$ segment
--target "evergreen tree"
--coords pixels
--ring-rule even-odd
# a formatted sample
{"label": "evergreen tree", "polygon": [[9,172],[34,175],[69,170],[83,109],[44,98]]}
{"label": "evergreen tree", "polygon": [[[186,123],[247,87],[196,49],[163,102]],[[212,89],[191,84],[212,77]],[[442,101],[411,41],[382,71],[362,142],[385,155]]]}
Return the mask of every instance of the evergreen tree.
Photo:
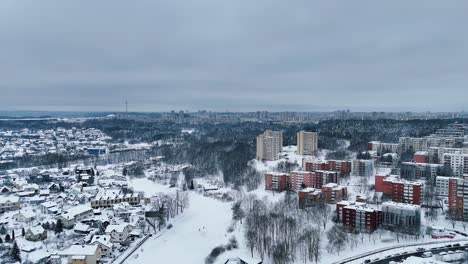
{"label": "evergreen tree", "polygon": [[11,250],[10,254],[12,258],[15,262],[20,262],[21,264],[21,259],[20,250],[16,242],[15,241]]}
{"label": "evergreen tree", "polygon": [[164,226],[166,222],[166,217],[165,219],[166,214],[166,210],[164,206],[161,206],[159,209],[157,214],[158,226],[159,231],[160,231],[162,226]]}
{"label": "evergreen tree", "polygon": [[0,234],[4,234],[3,235],[7,233],[7,231],[4,225],[2,225],[0,229]]}
{"label": "evergreen tree", "polygon": [[23,226],[21,233],[22,231],[21,235],[22,233],[22,237],[25,237],[25,230]]}
{"label": "evergreen tree", "polygon": [[5,238],[5,242],[9,243],[11,239],[10,234],[6,234]]}
{"label": "evergreen tree", "polygon": [[62,219],[58,219],[55,227],[55,233],[58,234],[62,232],[63,232],[63,224],[61,220]]}
{"label": "evergreen tree", "polygon": [[13,229],[12,232],[12,240],[15,240],[15,233]]}
{"label": "evergreen tree", "polygon": [[191,179],[190,190],[194,190],[195,189],[194,186],[194,181],[192,180]]}
{"label": "evergreen tree", "polygon": [[0,236],[0,244],[4,243],[3,242],[2,238]]}

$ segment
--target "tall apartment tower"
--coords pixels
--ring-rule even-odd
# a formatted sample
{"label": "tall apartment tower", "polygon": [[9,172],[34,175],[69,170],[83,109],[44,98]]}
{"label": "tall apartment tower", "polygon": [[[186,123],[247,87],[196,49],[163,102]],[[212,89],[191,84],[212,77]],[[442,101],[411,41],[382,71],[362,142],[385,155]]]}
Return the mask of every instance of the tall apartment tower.
{"label": "tall apartment tower", "polygon": [[281,131],[276,131],[266,130],[264,134],[257,136],[257,152],[256,159],[261,160],[279,160],[279,153],[281,152],[283,144],[283,135]]}
{"label": "tall apartment tower", "polygon": [[297,132],[297,150],[298,154],[303,155],[312,155],[316,153],[318,149],[318,132],[311,132],[303,131],[304,130]]}
{"label": "tall apartment tower", "polygon": [[468,154],[458,153],[444,153],[443,156],[444,165],[448,166],[452,169],[453,175],[453,176],[458,177],[460,178],[464,176],[468,176]]}

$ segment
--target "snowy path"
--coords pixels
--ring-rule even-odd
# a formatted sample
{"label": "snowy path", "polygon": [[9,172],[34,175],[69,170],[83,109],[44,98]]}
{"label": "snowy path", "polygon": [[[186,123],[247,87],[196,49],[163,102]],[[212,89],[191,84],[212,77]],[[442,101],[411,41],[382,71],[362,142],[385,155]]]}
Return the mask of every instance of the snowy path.
{"label": "snowy path", "polygon": [[174,224],[173,228],[167,231],[159,237],[153,237],[147,240],[141,248],[132,255],[138,255],[138,258],[131,257],[124,263],[133,264],[150,264],[158,262],[163,263],[203,263],[205,258],[211,251],[215,247],[221,244],[226,244],[230,236],[226,231],[231,221],[231,203],[226,203],[191,192],[190,195],[190,206]]}

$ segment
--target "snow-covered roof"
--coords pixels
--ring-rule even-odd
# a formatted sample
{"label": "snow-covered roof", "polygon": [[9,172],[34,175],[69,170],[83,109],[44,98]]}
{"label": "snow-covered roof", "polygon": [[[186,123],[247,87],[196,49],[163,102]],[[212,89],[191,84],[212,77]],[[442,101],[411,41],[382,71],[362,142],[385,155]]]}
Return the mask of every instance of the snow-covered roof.
{"label": "snow-covered roof", "polygon": [[47,208],[56,207],[57,205],[57,203],[55,202],[50,201],[42,203],[40,205]]}
{"label": "snow-covered roof", "polygon": [[74,230],[80,232],[88,232],[90,230],[90,226],[87,225],[82,223],[78,223],[74,226]]}
{"label": "snow-covered roof", "polygon": [[90,243],[90,244],[94,244],[99,243],[109,248],[112,248],[113,244],[109,241],[111,241],[111,237],[108,235],[96,235],[95,237],[94,235]]}
{"label": "snow-covered roof", "polygon": [[67,249],[66,249],[60,253],[60,255],[67,256],[74,256],[74,258],[77,256],[91,256],[95,254],[97,250],[97,245],[72,245],[72,246]]}
{"label": "snow-covered roof", "polygon": [[126,228],[128,227],[128,224],[119,224],[117,225],[108,225],[105,231],[107,233],[112,233],[110,232],[114,231],[118,233],[122,233],[125,229]]}
{"label": "snow-covered roof", "polygon": [[18,203],[19,201],[19,197],[17,196],[0,196],[0,204],[9,203]]}
{"label": "snow-covered roof", "polygon": [[30,219],[36,217],[36,213],[33,211],[29,209],[24,209],[20,210],[17,214],[21,214],[24,217],[28,219]]}
{"label": "snow-covered roof", "polygon": [[40,235],[46,230],[40,225],[32,227],[31,227],[27,230],[29,231],[34,235]]}
{"label": "snow-covered roof", "polygon": [[90,206],[86,205],[80,205],[76,206],[66,210],[66,212],[61,215],[64,218],[68,220],[74,219],[76,216],[93,210]]}

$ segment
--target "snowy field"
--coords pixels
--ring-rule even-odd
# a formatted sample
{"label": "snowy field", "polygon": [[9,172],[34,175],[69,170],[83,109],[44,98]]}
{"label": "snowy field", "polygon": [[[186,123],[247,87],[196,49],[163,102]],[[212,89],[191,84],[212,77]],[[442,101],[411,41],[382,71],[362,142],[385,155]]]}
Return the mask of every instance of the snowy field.
{"label": "snowy field", "polygon": [[[227,244],[233,233],[227,233],[227,229],[231,223],[231,203],[226,203],[212,198],[206,197],[194,192],[190,192],[190,205],[180,218],[175,220],[173,228],[167,230],[160,236],[157,235],[151,238],[124,263],[131,264],[151,264],[156,262],[165,263],[204,263],[204,260],[214,247]],[[221,255],[215,263],[224,263],[228,256],[241,255],[249,254],[243,250],[235,250]],[[243,242],[239,236],[239,232],[234,232],[240,245]]]}

